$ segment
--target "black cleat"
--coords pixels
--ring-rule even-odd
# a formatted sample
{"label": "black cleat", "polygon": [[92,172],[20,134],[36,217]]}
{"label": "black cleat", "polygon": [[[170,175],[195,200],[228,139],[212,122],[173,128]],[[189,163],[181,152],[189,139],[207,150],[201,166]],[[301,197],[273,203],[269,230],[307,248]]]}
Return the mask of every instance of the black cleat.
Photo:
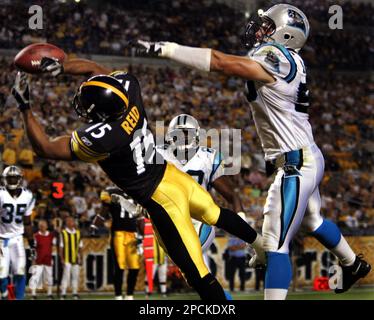
{"label": "black cleat", "polygon": [[67,298],[67,296],[66,295],[62,295],[60,298],[60,300],[66,300]]}
{"label": "black cleat", "polygon": [[48,295],[47,299],[48,297],[48,300],[54,300],[54,299],[53,295]]}
{"label": "black cleat", "polygon": [[35,295],[33,295],[31,299],[33,300],[37,300],[37,296]]}
{"label": "black cleat", "polygon": [[79,295],[78,294],[74,294],[73,296],[73,300],[80,300],[81,299]]}
{"label": "black cleat", "polygon": [[343,293],[350,289],[354,283],[355,284],[360,278],[363,278],[369,273],[371,269],[371,265],[364,260],[362,259],[364,255],[357,255],[354,264],[351,266],[344,266],[340,265],[342,269],[342,288],[336,288],[334,293],[338,294]]}

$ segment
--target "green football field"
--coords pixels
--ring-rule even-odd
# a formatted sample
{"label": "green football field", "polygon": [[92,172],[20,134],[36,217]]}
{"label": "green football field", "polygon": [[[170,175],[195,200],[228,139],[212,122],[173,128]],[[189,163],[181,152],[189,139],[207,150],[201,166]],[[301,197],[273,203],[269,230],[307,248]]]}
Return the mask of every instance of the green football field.
{"label": "green football field", "polygon": [[[374,287],[368,287],[366,288],[361,288],[353,289],[343,294],[336,295],[332,292],[320,292],[308,290],[300,292],[290,292],[288,296],[288,300],[374,300]],[[199,300],[198,295],[190,293],[192,294],[169,294],[166,299],[157,294],[152,295],[148,300]],[[263,293],[235,293],[232,295],[235,300],[263,300]],[[88,300],[112,300],[113,296],[109,294],[93,294],[81,293],[81,299]],[[146,300],[145,294],[135,294],[135,300]],[[39,298],[40,299],[46,298],[42,294]],[[67,299],[71,298],[69,295]]]}

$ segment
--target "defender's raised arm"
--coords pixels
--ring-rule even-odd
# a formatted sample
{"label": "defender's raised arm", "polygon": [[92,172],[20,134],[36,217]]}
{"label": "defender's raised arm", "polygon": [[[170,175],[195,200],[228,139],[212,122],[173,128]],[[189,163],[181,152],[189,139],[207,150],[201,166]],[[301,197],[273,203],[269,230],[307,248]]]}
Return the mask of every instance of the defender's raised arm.
{"label": "defender's raised arm", "polygon": [[247,57],[238,56],[225,54],[219,51],[207,48],[198,48],[185,46],[170,42],[159,42],[153,43],[140,40],[138,42],[140,48],[139,53],[151,56],[157,56],[167,58],[190,67],[203,71],[211,72],[215,71],[223,73],[227,75],[240,77],[244,79],[260,81],[264,83],[271,83],[275,81],[274,77],[269,73],[257,62]]}

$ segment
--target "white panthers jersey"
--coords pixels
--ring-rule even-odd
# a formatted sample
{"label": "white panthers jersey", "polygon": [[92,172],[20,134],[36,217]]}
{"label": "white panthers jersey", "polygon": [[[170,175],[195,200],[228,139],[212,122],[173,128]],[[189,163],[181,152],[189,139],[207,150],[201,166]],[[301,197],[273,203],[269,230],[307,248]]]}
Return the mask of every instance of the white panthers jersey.
{"label": "white panthers jersey", "polygon": [[33,195],[29,189],[23,188],[20,195],[16,198],[12,197],[6,188],[1,187],[0,190],[0,238],[12,238],[24,234],[23,216],[30,216],[34,207],[35,201]]}
{"label": "white panthers jersey", "polygon": [[172,150],[166,146],[158,146],[157,151],[163,156],[165,160],[173,164],[182,171],[187,173],[193,177],[197,182],[207,190],[210,190],[212,182],[224,174],[224,165],[221,154],[214,149],[205,147],[199,147],[197,151],[193,157],[187,162],[183,164],[176,158]]}
{"label": "white panthers jersey", "polygon": [[307,112],[309,104],[308,94],[309,94],[306,83],[306,70],[302,59],[294,50],[289,50],[278,44],[270,43],[266,43],[249,52],[249,57],[259,63],[266,70],[277,80],[271,84],[254,83],[250,81],[247,81],[248,99],[251,103],[253,117],[256,127],[265,155],[265,160],[270,160],[274,159],[281,154],[292,150],[296,150],[313,145],[314,141],[312,130]]}

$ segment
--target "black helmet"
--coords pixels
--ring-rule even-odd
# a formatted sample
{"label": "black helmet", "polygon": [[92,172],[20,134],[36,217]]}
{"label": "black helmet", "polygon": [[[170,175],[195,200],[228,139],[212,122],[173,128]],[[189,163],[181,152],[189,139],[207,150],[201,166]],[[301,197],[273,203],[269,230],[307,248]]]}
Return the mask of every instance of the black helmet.
{"label": "black helmet", "polygon": [[128,94],[118,79],[111,76],[103,75],[99,75],[90,78],[85,82],[82,83],[74,97],[73,104],[75,110],[79,116],[86,119],[90,122],[99,122],[112,121],[120,118],[124,113],[128,107],[129,102],[128,99]]}

